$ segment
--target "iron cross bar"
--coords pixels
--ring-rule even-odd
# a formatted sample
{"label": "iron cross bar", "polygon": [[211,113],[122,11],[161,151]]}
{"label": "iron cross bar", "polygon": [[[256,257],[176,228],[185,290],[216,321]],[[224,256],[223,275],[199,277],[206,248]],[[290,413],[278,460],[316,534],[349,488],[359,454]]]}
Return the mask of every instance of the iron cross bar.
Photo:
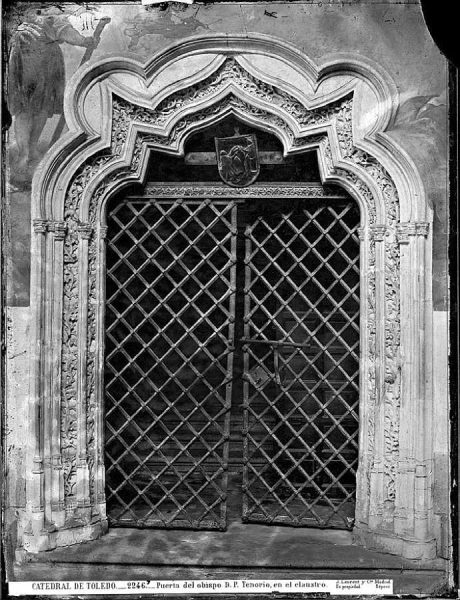
{"label": "iron cross bar", "polygon": [[302,344],[288,341],[272,340],[266,340],[254,338],[249,338],[243,337],[239,339],[241,342],[248,343],[265,344],[270,345],[273,352],[274,366],[274,378],[277,385],[282,386],[279,363],[279,348],[282,347],[305,348],[305,349],[310,347],[310,344]]}
{"label": "iron cross bar", "polygon": [[267,340],[254,338],[250,338],[242,337],[239,341],[246,343],[259,343],[266,344],[270,345],[274,347],[285,346],[303,348],[309,348],[311,344],[307,343],[297,343],[288,341],[276,340]]}

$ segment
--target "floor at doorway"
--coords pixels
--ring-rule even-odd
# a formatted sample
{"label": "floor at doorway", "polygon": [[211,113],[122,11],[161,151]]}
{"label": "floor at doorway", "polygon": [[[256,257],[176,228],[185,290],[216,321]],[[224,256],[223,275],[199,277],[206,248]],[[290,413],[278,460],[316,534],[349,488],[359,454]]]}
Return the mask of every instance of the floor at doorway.
{"label": "floor at doorway", "polygon": [[387,554],[370,551],[352,544],[351,532],[241,524],[233,523],[226,532],[206,532],[178,530],[112,529],[99,540],[35,555],[30,562],[15,568],[13,577],[17,580],[75,579],[79,580],[104,579],[127,579],[250,578],[357,579],[390,578],[394,580],[394,593],[436,593],[445,586],[446,576],[442,562],[434,562],[422,568],[419,563]]}
{"label": "floor at doorway", "polygon": [[352,545],[351,533],[346,531],[328,531],[311,529],[236,523],[232,523],[225,532],[209,531],[165,530],[112,528],[104,538],[79,546],[72,546],[46,553],[54,561],[66,561],[102,563],[114,560],[128,564],[143,564],[232,567],[318,568],[334,566],[338,568],[367,567],[401,568],[410,563],[392,555],[370,552],[360,547]]}

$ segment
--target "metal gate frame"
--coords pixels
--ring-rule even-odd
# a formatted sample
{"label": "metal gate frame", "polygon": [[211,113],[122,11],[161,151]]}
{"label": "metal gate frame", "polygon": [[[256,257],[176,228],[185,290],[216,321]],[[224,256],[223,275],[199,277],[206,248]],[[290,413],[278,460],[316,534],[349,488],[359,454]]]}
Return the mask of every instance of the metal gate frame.
{"label": "metal gate frame", "polygon": [[[344,219],[357,211],[355,203],[350,199],[345,206],[308,202],[296,213],[290,208],[275,219],[272,225],[262,215],[245,228],[245,261],[244,368],[244,416],[243,519],[248,522],[279,523],[291,525],[351,529],[354,523],[354,504],[358,455],[359,416],[359,386],[360,302],[359,240],[357,233],[360,215],[350,228]],[[299,316],[292,306],[296,300],[304,304],[319,324],[307,326],[305,315]],[[345,263],[339,274],[332,266],[333,256],[338,256]],[[321,284],[318,273],[325,268],[330,280],[328,288]],[[290,328],[281,326],[280,316],[287,312],[292,322]],[[334,306],[326,316],[320,305],[325,299]],[[294,277],[299,267],[306,284],[300,287]],[[344,381],[338,386],[329,378],[336,371]],[[262,327],[253,320],[260,310],[265,314]],[[306,227],[312,227],[316,238],[312,243],[306,236]],[[265,304],[269,298],[277,300],[278,308],[270,310]],[[333,352],[334,343],[345,350],[338,360]],[[321,329],[326,329],[330,339],[325,343],[320,341]],[[284,427],[291,436],[287,443],[279,435]],[[314,300],[308,290],[314,285],[320,296]],[[251,457],[264,456],[265,464],[261,467]],[[261,300],[255,290],[259,282],[265,295]],[[342,297],[337,303],[330,294],[333,288]],[[293,482],[293,474],[300,471],[301,484]],[[346,301],[355,308],[352,314],[343,308]],[[294,242],[303,249],[299,257],[293,250]],[[299,373],[294,365],[300,356],[303,364]],[[282,267],[277,261],[283,256],[289,267]],[[327,249],[327,257],[321,254],[320,240]],[[289,298],[285,299],[281,285],[289,289]],[[337,328],[332,315],[344,320]],[[308,341],[298,343],[299,334],[308,337]],[[288,374],[288,384],[282,381],[282,371]],[[300,416],[302,421],[297,427],[292,419]],[[337,241],[337,225],[344,234]],[[318,266],[311,268],[312,257],[317,259]],[[330,363],[326,369],[320,365],[325,359]],[[293,221],[302,215],[300,227]],[[330,499],[332,490],[339,499]],[[321,226],[320,219],[326,220],[327,226]],[[353,516],[349,515],[351,502],[353,506]],[[252,374],[259,373],[259,382]],[[352,365],[344,363],[351,357]],[[340,439],[332,442],[330,435]],[[352,485],[344,482],[351,477]],[[287,240],[281,233],[292,236]],[[276,328],[278,339],[273,339]],[[348,344],[345,335],[352,339]],[[347,284],[345,276],[353,283]]]}
{"label": "metal gate frame", "polygon": [[[118,226],[118,232],[107,240],[107,249],[118,257],[107,271],[107,276],[114,284],[113,294],[107,296],[106,335],[110,346],[106,350],[106,393],[110,402],[106,409],[107,502],[115,501],[123,508],[115,519],[109,512],[110,523],[120,526],[149,526],[224,529],[226,525],[227,470],[233,362],[233,354],[229,341],[233,339],[234,320],[236,253],[236,205],[235,201],[186,200],[173,198],[152,202],[128,200],[117,205],[111,213],[111,227]],[[167,322],[147,342],[141,328],[159,323],[151,316],[161,312],[167,312]],[[208,348],[209,337],[199,339],[200,329],[203,325],[226,349],[215,357]],[[133,243],[123,255],[117,247],[117,241],[127,234]],[[134,419],[142,412],[148,413],[151,423],[144,431]],[[146,352],[154,365],[145,372],[137,363]],[[222,379],[216,389],[204,377],[209,372],[214,376],[217,369]],[[185,322],[185,316],[192,306],[200,314],[197,322]],[[204,353],[207,362],[204,373],[197,370],[194,361]],[[135,299],[128,288],[135,281],[145,288]],[[128,330],[128,337],[120,341],[113,334],[120,325]],[[161,385],[152,373],[156,367],[161,368],[167,377]],[[190,391],[198,382],[206,388],[199,399]],[[170,330],[171,323],[184,331],[179,339],[173,339]],[[173,314],[169,305],[176,295],[183,306]],[[146,265],[158,272],[152,282],[145,278]],[[178,378],[185,368],[192,381],[185,386]],[[139,499],[149,508],[141,517],[135,506]],[[217,325],[211,318],[217,306],[224,320]],[[165,389],[172,382],[178,395],[172,401]],[[165,437],[158,443],[154,443],[155,427],[160,427]],[[203,281],[202,266],[212,267],[213,275]],[[142,439],[151,445],[144,457],[139,450]],[[211,260],[218,253],[225,262],[218,269]],[[121,454],[115,459],[108,448],[122,445]],[[136,350],[133,357],[127,350],[127,341],[134,340]],[[156,223],[146,222],[145,213],[155,211]],[[203,297],[207,298],[208,310],[202,310],[197,301]],[[221,296],[215,297],[211,290],[216,283],[220,283]],[[142,306],[142,301],[150,296],[153,306],[150,310]],[[133,236],[132,229],[135,225],[145,232],[139,237]],[[181,505],[175,500],[179,489],[186,498]],[[155,501],[151,499],[154,484],[161,497]],[[163,295],[155,289],[164,281],[167,288]],[[144,247],[153,236],[157,248]],[[124,211],[133,216],[125,221],[118,216]],[[205,422],[198,432],[193,418]],[[128,444],[130,428],[136,429],[134,439]],[[185,285],[194,290],[195,295],[187,297]],[[129,414],[125,406],[129,400],[135,411]],[[145,397],[141,385],[148,388],[153,395]],[[207,238],[207,253],[198,247]],[[204,497],[210,490],[214,493],[213,502]],[[127,321],[135,309],[135,325]],[[123,266],[128,270],[129,277],[123,281]],[[216,237],[218,228],[223,228],[223,237]],[[164,422],[170,420],[174,424],[171,431]],[[177,365],[176,354],[180,362],[173,373],[171,363]],[[208,462],[217,469],[209,473]],[[157,348],[167,346],[160,356]],[[136,379],[133,385],[128,380],[128,375]],[[225,369],[218,362],[223,359],[226,363]],[[184,343],[191,355],[184,354]],[[218,437],[213,443],[209,440],[213,435]],[[162,406],[152,411],[152,404]],[[125,298],[129,304],[123,311]],[[118,398],[120,387],[124,393]],[[217,403],[217,414],[212,414]],[[187,402],[193,405],[191,412]]]}
{"label": "metal gate frame", "polygon": [[[137,520],[137,525],[140,526],[153,526],[153,525],[165,527],[174,527],[179,526],[176,524],[172,524],[173,519],[149,519],[142,523],[141,520]],[[218,523],[214,520],[205,523],[206,528],[213,527],[222,529],[225,525],[225,506],[220,516],[222,520]],[[236,199],[235,197],[240,197],[245,195],[245,190],[232,190],[228,193],[228,197]],[[186,526],[191,526],[195,528],[200,527],[200,524],[193,520],[194,519],[189,519],[189,523],[185,522],[181,525]],[[349,198],[348,196],[344,196],[339,193],[337,193],[325,196],[327,198],[336,199],[341,198],[339,199]],[[231,388],[231,382],[226,384],[227,388],[227,392],[226,397],[228,403],[228,399],[231,395],[231,391],[229,391],[229,385]],[[318,518],[317,519],[316,526],[327,526],[327,522],[322,524]],[[158,194],[161,199],[162,196],[161,187],[157,186],[156,185],[156,189],[160,192]],[[272,346],[271,350],[275,356],[279,358],[279,353],[273,350]],[[286,186],[280,187],[280,191],[282,189],[285,194],[286,191]],[[214,204],[220,200],[213,199],[212,202]],[[235,277],[232,278],[233,286],[235,285]],[[232,289],[233,296],[236,290],[234,286]],[[305,520],[298,524],[308,524]],[[350,527],[350,523],[346,523],[346,527]],[[249,195],[247,196],[254,198],[254,194]],[[245,382],[245,389],[247,386],[248,382]],[[227,375],[232,374],[228,370]],[[219,194],[221,197],[226,194]],[[224,434],[228,436],[228,431]],[[223,191],[220,187],[219,192]],[[231,334],[228,339],[231,340]],[[269,187],[273,189],[273,185]],[[224,203],[228,205],[228,201]],[[294,196],[298,198],[297,194]],[[247,396],[245,392],[245,399]],[[306,197],[305,200],[309,200]],[[235,224],[233,221],[233,227]],[[247,504],[245,509],[247,509]],[[225,502],[222,503],[225,505]],[[129,525],[132,526],[132,523]],[[186,201],[188,202],[188,198]],[[246,331],[245,336],[246,338]],[[228,447],[227,452],[228,454]],[[145,200],[145,198],[142,199]],[[248,251],[248,245],[247,248]],[[314,510],[313,513],[314,516]],[[282,521],[277,522],[283,522]]]}

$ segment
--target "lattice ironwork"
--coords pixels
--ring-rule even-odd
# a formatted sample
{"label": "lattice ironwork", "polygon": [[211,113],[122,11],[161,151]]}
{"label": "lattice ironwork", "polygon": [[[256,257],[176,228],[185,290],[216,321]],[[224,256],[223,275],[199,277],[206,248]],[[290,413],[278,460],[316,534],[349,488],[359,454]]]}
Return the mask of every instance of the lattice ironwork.
{"label": "lattice ironwork", "polygon": [[[355,204],[341,200],[251,199],[241,206],[231,200],[156,200],[123,201],[110,213],[107,250],[106,405],[107,504],[112,524],[166,527],[225,528],[226,523],[230,422],[240,424],[241,397],[239,384],[232,395],[232,378],[243,376],[243,517],[245,521],[321,527],[352,527],[354,514],[355,475],[358,457],[359,248],[357,233],[359,214]],[[233,434],[233,462],[238,463],[240,425]],[[242,339],[232,346],[235,331]]]}
{"label": "lattice ironwork", "polygon": [[236,206],[232,201],[174,200],[161,199],[153,202],[130,200],[119,203],[109,214],[107,243],[105,400],[106,404],[106,475],[108,516],[112,524],[162,527],[225,528],[229,420],[233,355],[228,341],[233,340],[235,289],[236,232]]}
{"label": "lattice ironwork", "polygon": [[345,528],[352,527],[354,514],[355,477],[358,458],[359,326],[359,243],[357,233],[359,214],[355,203],[331,202],[327,205],[311,202],[273,200],[268,210],[259,202],[254,203],[247,215],[245,264],[244,369],[244,424],[243,515],[245,521]]}

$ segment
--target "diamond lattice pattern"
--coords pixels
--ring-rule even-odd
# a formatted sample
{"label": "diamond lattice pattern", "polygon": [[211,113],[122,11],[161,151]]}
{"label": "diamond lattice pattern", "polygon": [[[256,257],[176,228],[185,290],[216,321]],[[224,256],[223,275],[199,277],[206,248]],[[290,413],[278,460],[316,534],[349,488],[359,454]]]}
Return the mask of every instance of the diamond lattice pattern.
{"label": "diamond lattice pattern", "polygon": [[235,290],[235,255],[236,207],[232,202],[184,201],[179,199],[151,202],[131,200],[120,203],[109,214],[108,225],[106,297],[106,353],[105,370],[106,432],[106,475],[108,515],[112,524],[168,527],[225,528],[226,467],[228,448],[232,361],[229,343],[232,339]]}
{"label": "diamond lattice pattern", "polygon": [[354,203],[321,205],[299,203],[295,206],[284,201],[272,201],[269,212],[259,205],[248,215],[246,228],[244,346],[245,381],[244,388],[244,517],[245,521],[345,528],[352,527],[354,514],[355,477],[358,457],[359,319],[359,243],[357,233],[359,214]]}

